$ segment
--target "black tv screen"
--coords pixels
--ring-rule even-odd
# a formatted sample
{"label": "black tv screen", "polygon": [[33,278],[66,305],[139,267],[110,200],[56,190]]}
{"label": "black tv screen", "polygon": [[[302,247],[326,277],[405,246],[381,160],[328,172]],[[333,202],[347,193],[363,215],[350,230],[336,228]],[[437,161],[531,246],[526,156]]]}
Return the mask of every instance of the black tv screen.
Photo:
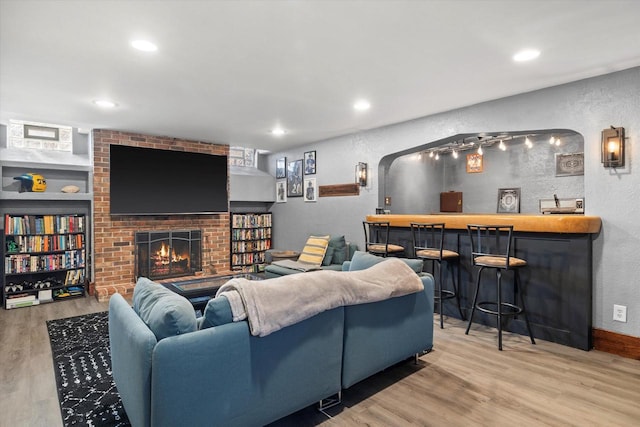
{"label": "black tv screen", "polygon": [[205,214],[228,212],[228,189],[227,156],[213,155],[202,153],[153,149],[119,145],[110,145],[110,214],[116,215]]}

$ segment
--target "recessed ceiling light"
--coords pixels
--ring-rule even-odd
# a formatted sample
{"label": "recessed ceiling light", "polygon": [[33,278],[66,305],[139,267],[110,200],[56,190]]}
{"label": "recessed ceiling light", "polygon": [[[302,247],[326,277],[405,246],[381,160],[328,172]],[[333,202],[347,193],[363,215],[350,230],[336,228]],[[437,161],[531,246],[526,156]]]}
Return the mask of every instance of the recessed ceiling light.
{"label": "recessed ceiling light", "polygon": [[131,42],[131,46],[138,50],[146,52],[153,52],[158,50],[158,46],[153,43],[149,41],[145,40],[135,40]]}
{"label": "recessed ceiling light", "polygon": [[358,101],[354,103],[353,108],[356,110],[360,111],[364,111],[369,109],[371,105],[370,104],[367,100],[358,100]]}
{"label": "recessed ceiling light", "polygon": [[116,103],[108,100],[94,100],[93,103],[98,106],[100,107],[107,108],[114,108],[118,105]]}
{"label": "recessed ceiling light", "polygon": [[283,135],[286,133],[285,130],[279,127],[275,127],[277,128],[273,128],[270,132],[272,135],[279,136]]}
{"label": "recessed ceiling light", "polygon": [[513,56],[513,60],[517,62],[522,62],[532,60],[536,58],[540,55],[541,51],[534,49],[526,49],[521,51],[520,51]]}

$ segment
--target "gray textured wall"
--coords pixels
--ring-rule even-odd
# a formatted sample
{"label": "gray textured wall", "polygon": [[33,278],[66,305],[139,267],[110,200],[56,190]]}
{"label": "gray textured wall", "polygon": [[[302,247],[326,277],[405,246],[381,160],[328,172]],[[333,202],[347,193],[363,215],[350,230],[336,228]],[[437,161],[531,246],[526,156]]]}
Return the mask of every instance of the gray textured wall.
{"label": "gray textured wall", "polygon": [[403,155],[391,163],[387,180],[387,195],[391,196],[392,203],[389,207],[393,213],[404,214],[439,212],[439,193],[445,191],[463,191],[463,213],[495,213],[497,209],[497,196],[499,188],[521,188],[521,213],[539,213],[539,199],[551,199],[555,193],[560,198],[584,198],[584,176],[556,176],[555,165],[555,153],[570,153],[583,152],[583,136],[574,133],[561,136],[561,146],[550,145],[548,141],[552,133],[543,133],[535,137],[530,137],[534,147],[528,149],[524,143],[524,137],[506,141],[507,151],[499,150],[497,144],[484,148],[483,158],[484,166],[482,173],[466,173],[466,155],[476,150],[460,152],[457,160],[447,153],[441,156],[439,160],[423,155],[420,159],[417,153]]}
{"label": "gray textured wall", "polygon": [[[640,337],[640,225],[634,216],[640,204],[640,174],[635,168],[634,158],[638,155],[637,142],[640,138],[640,66],[632,69],[475,105],[390,126],[366,131],[354,130],[353,134],[316,143],[285,152],[272,154],[268,159],[269,172],[275,176],[275,159],[285,156],[289,159],[302,158],[303,151],[316,150],[318,165],[316,177],[319,185],[353,182],[355,162],[362,161],[369,163],[371,172],[368,186],[358,196],[321,198],[315,203],[304,203],[302,198],[289,198],[287,203],[274,204],[274,243],[281,248],[301,248],[308,234],[319,231],[346,235],[347,239],[363,245],[362,219],[374,211],[378,203],[378,166],[382,158],[393,153],[459,134],[485,132],[496,130],[570,129],[583,136],[585,158],[584,193],[586,204],[586,214],[600,216],[603,222],[602,231],[595,237],[593,266],[594,288],[594,327]],[[611,125],[624,126],[627,132],[627,162],[625,168],[615,170],[603,168],[600,159],[600,132]],[[621,323],[612,321],[613,304],[628,305],[628,323]],[[565,193],[558,187],[559,196]]]}

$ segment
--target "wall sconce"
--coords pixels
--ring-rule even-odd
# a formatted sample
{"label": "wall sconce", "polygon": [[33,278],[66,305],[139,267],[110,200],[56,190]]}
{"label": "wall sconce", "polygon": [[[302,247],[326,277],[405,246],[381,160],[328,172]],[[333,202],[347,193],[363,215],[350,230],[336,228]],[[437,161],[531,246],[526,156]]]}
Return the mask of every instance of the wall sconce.
{"label": "wall sconce", "polygon": [[366,187],[367,183],[367,163],[361,162],[359,162],[356,166],[356,183],[360,185],[362,187]]}
{"label": "wall sconce", "polygon": [[604,129],[602,132],[601,151],[601,160],[605,168],[615,168],[624,166],[624,158],[625,132],[623,127],[619,127],[617,128],[612,126],[608,129]]}

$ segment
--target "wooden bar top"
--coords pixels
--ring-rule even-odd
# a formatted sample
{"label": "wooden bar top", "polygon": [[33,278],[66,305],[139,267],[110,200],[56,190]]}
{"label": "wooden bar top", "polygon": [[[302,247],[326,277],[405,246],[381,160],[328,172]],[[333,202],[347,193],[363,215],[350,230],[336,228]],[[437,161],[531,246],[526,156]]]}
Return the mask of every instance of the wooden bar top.
{"label": "wooden bar top", "polygon": [[410,222],[433,223],[445,223],[445,228],[452,229],[466,229],[467,224],[498,225],[514,225],[514,231],[525,232],[556,233],[589,233],[594,234],[599,232],[601,227],[601,218],[596,216],[552,214],[461,214],[451,213],[447,214],[404,215],[396,214],[370,215],[366,216],[367,221],[388,221],[392,227],[410,227]]}

